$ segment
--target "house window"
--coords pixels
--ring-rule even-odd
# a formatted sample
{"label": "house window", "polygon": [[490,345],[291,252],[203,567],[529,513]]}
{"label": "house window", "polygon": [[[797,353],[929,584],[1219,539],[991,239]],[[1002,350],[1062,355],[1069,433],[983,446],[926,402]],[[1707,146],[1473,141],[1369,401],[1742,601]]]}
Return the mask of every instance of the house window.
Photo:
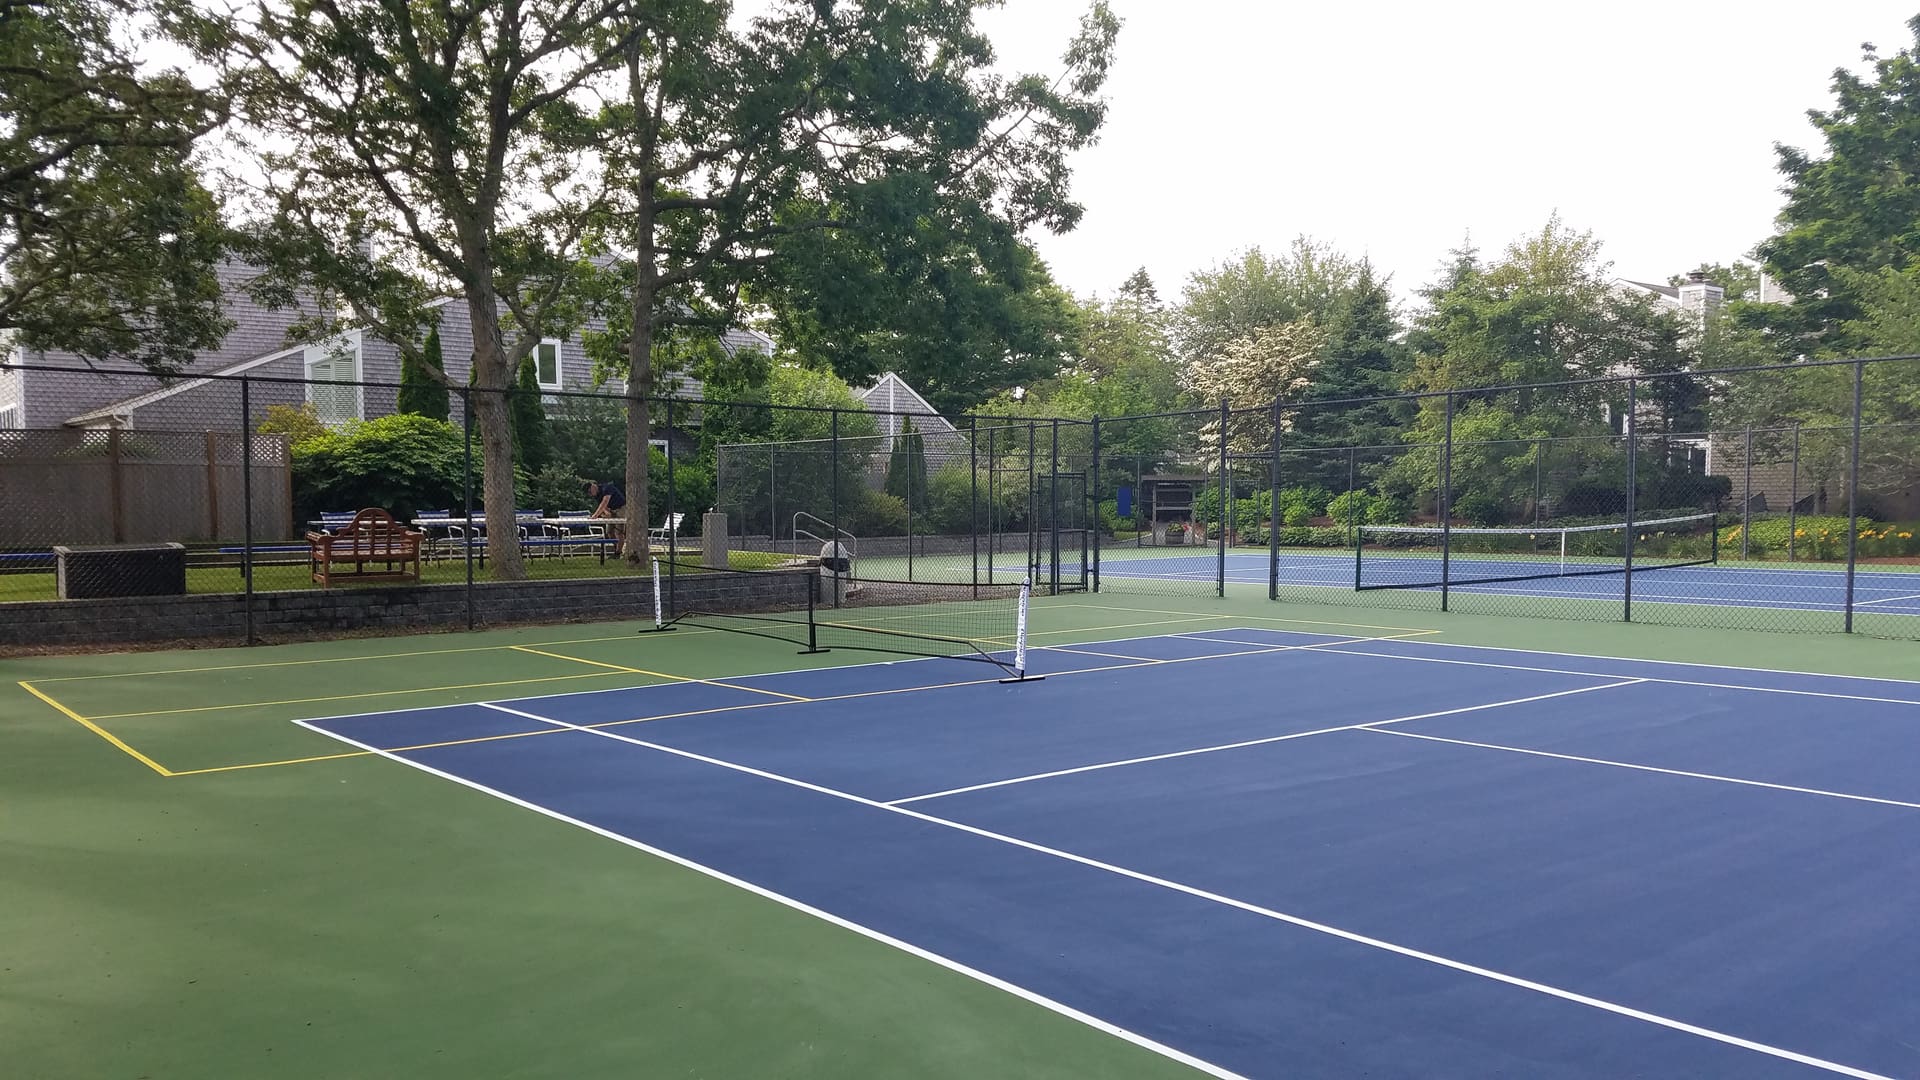
{"label": "house window", "polygon": [[18,430],[22,428],[21,409],[16,405],[0,406],[0,430]]}
{"label": "house window", "polygon": [[355,385],[359,378],[359,341],[356,334],[332,342],[306,347],[304,357],[307,380],[307,401],[313,405],[317,418],[329,426],[339,426],[363,417],[361,386]]}
{"label": "house window", "polygon": [[562,388],[561,342],[549,339],[541,342],[536,348],[534,354],[537,381],[540,388],[557,390]]}

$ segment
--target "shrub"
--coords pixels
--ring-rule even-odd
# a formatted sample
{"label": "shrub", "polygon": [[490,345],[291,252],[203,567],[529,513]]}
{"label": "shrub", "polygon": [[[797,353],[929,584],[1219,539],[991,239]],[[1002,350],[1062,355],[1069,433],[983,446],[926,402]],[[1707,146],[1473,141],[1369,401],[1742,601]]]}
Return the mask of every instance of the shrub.
{"label": "shrub", "polygon": [[1471,491],[1457,497],[1452,507],[1453,515],[1477,526],[1494,526],[1502,524],[1506,518],[1506,507],[1496,495],[1487,492]]}
{"label": "shrub", "polygon": [[857,536],[902,536],[908,532],[908,508],[905,500],[896,495],[861,487],[852,495],[850,509],[845,513],[846,523],[841,527]]}
{"label": "shrub", "polygon": [[1327,508],[1327,513],[1334,521],[1344,526],[1366,522],[1376,500],[1366,491],[1356,490],[1341,494],[1330,501]]}
{"label": "shrub", "polygon": [[1314,515],[1307,504],[1301,502],[1283,503],[1282,520],[1286,526],[1291,528],[1307,526],[1310,522]]}
{"label": "shrub", "polygon": [[[1784,557],[1791,548],[1797,559],[1828,560],[1845,558],[1848,520],[1845,516],[1802,516],[1795,519],[1791,537],[1786,516],[1769,516],[1754,519],[1748,545],[1750,558]],[[1737,558],[1741,542],[1742,526],[1737,524],[1722,530],[1720,542],[1723,557]],[[1880,531],[1873,521],[1863,518],[1859,520],[1862,533]],[[1897,530],[1893,539],[1899,540]]]}
{"label": "shrub", "polygon": [[1404,524],[1411,520],[1413,513],[1413,504],[1406,497],[1382,495],[1369,506],[1366,515],[1366,524],[1387,525]]}
{"label": "shrub", "polygon": [[1589,478],[1571,483],[1555,506],[1556,517],[1563,516],[1597,515],[1613,518],[1623,515],[1626,508],[1626,494],[1623,486]]}
{"label": "shrub", "polygon": [[1294,486],[1281,489],[1275,494],[1275,502],[1280,506],[1283,519],[1287,509],[1296,505],[1305,507],[1309,518],[1324,515],[1333,495],[1327,488],[1316,486]]}
{"label": "shrub", "polygon": [[397,414],[353,425],[306,440],[292,448],[292,467],[296,513],[302,519],[314,518],[323,510],[345,511],[379,506],[405,521],[417,510],[447,508],[460,504],[464,486],[464,450],[461,430],[445,421],[408,414]]}
{"label": "shrub", "polygon": [[1345,548],[1350,542],[1345,530],[1340,528],[1320,527],[1288,526],[1281,529],[1279,535],[1279,545],[1285,547]]}

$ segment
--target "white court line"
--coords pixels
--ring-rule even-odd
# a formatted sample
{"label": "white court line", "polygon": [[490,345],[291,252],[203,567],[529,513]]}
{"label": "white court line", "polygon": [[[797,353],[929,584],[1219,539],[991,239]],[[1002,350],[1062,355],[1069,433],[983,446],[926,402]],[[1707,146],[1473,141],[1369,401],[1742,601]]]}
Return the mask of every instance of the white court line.
{"label": "white court line", "polygon": [[[1920,706],[1920,701],[1831,692],[1804,690],[1646,676],[1640,680],[1649,683],[1748,691],[1820,698]],[[1372,652],[1328,645],[1321,651],[1349,655],[1372,656],[1406,661],[1604,678],[1618,678],[1619,674],[1500,663]]]}
{"label": "white court line", "polygon": [[[823,667],[807,667],[777,671],[719,676],[724,679],[739,680],[762,679],[827,672],[841,672],[952,660],[957,658],[917,656],[858,664]],[[620,686],[545,695],[528,695],[498,700],[500,703],[566,700],[617,693],[696,684],[701,680],[676,677],[672,680],[632,686]],[[444,704],[373,710],[352,714],[341,714],[293,721],[319,723],[477,706],[484,702],[453,702]],[[1119,644],[1179,636],[1175,633],[1163,632],[1122,638],[1100,639],[1076,644],[1090,645]],[[1264,632],[1335,638],[1342,636],[1318,631],[1274,630],[1259,629]],[[1375,636],[1351,637],[1317,644],[1344,644],[1380,640]],[[1301,647],[1263,642],[1258,648],[1263,651],[1282,651]],[[1245,653],[1228,653],[1188,659],[1227,658],[1251,654]],[[1223,627],[1224,632],[1255,630],[1250,627]],[[931,687],[902,687],[901,692],[923,690]],[[1171,624],[1182,620],[1160,620],[1155,625]],[[1098,632],[1101,627],[1089,627],[1088,632]],[[1059,647],[1035,645],[1033,649]],[[956,662],[973,663],[964,658]],[[1395,628],[1380,627],[1375,629],[1390,630]],[[1227,618],[1223,616],[1206,616],[1210,618]],[[1058,672],[1063,675],[1078,672]]]}
{"label": "white court line", "polygon": [[1240,1075],[1028,989],[867,926],[658,847],[386,750],[317,727],[312,730],[373,754],[494,797],[521,808],[576,827],[772,901],[962,975],[1073,1020],[1094,1029],[1186,1065],[1202,1073],[1225,1080],[1245,1080]]}
{"label": "white court line", "polygon": [[1643,764],[1575,755],[1412,732],[1367,727],[1361,729],[1388,735],[1605,766],[1832,798],[1920,810],[1920,803],[1760,781],[1744,778],[1651,766]]}
{"label": "white court line", "polygon": [[1230,743],[1092,764],[977,784],[888,801],[886,805],[897,806],[962,794],[1071,775],[1271,744],[1325,734],[1371,728],[1381,725],[1398,724],[1528,703],[1636,684],[1645,680],[1625,679],[1610,683],[1377,721],[1334,726]]}
{"label": "white court line", "polygon": [[[1920,693],[1920,681],[1878,676],[1865,676],[1684,661],[1572,653],[1434,640],[1430,637],[1397,637],[1391,641],[1420,647],[1471,650],[1588,660],[1601,660],[1658,667],[1681,667],[1816,679],[1835,679],[1859,682],[1875,682],[1911,687]],[[1644,676],[1645,681],[1660,683],[1845,698],[1853,695],[1676,679],[1659,676]],[[1594,672],[1481,662],[1480,666],[1608,678],[1626,677],[1617,672]],[[1224,627],[1214,630],[1205,629],[1172,633],[1167,636],[1194,637],[1209,634],[1238,633],[1301,633],[1296,631],[1271,629],[1263,627]],[[1401,654],[1354,653],[1410,660],[1431,659],[1435,662],[1464,663],[1470,662],[1408,656]],[[1890,699],[1859,695],[1858,700],[1920,705],[1920,699]],[[1254,645],[1258,643],[1222,639],[1223,643]],[[1380,642],[1388,640],[1376,637],[1361,640],[1355,643]],[[1345,643],[1327,642],[1319,647],[1326,648]]]}
{"label": "white court line", "polygon": [[1036,651],[1041,650],[1052,652],[1070,653],[1104,658],[1125,660],[1148,664],[1165,662],[1165,658],[1146,657],[1098,651],[1071,646],[1057,645],[1029,645],[1030,650]]}
{"label": "white court line", "polygon": [[1856,601],[1854,606],[1857,608],[1877,604],[1885,604],[1905,601],[1920,600],[1920,594],[1912,594],[1914,595],[1899,596],[1866,601]]}
{"label": "white court line", "polygon": [[[502,709],[531,719],[727,769],[987,839],[1193,897],[1345,941],[1694,1036],[1861,1080],[1890,1080],[1894,1078],[1727,1033],[1373,937],[1085,856],[903,807],[899,807],[759,769],[607,731],[586,728],[534,714]],[[1036,995],[1020,995],[1078,1019],[1084,1016]],[[825,918],[893,945],[895,940],[823,914]],[[924,951],[901,947],[971,975],[973,971]],[[1136,1036],[1139,1044],[1177,1057],[1178,1053]],[[551,817],[569,820],[556,813],[528,803],[510,800]],[[467,786],[498,795],[485,787],[449,776]],[[604,830],[584,825],[591,830],[639,846]],[[411,766],[447,776],[403,758],[396,758]],[[779,895],[755,887],[757,894],[780,900]],[[675,862],[721,876],[683,859]],[[1208,1068],[1215,1075],[1227,1075],[1216,1067]],[[813,913],[796,901],[782,900]],[[1122,1030],[1101,1024],[1102,1030]],[[993,983],[1011,990],[1012,984]]]}

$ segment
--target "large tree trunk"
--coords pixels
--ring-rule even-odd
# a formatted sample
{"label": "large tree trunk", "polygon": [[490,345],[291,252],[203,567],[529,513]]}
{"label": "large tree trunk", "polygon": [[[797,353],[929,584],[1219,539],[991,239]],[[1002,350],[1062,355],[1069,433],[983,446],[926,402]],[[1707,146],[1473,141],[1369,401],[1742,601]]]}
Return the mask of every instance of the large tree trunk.
{"label": "large tree trunk", "polygon": [[513,514],[516,508],[512,440],[504,388],[509,385],[509,370],[492,296],[476,297],[469,291],[468,304],[474,343],[475,388],[469,397],[482,450],[482,498],[487,514],[486,542],[495,580],[524,580],[526,575]]}

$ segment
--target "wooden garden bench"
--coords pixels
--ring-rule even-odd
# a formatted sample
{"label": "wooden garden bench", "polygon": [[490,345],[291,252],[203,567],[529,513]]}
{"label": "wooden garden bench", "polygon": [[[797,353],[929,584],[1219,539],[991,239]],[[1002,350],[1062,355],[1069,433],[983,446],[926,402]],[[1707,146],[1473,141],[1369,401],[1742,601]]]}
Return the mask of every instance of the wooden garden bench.
{"label": "wooden garden bench", "polygon": [[[310,532],[305,535],[309,545],[313,580],[328,588],[335,577],[363,580],[419,580],[421,575],[421,549],[425,533],[406,528],[383,509],[370,508],[359,511],[347,525],[332,532]],[[333,567],[353,565],[353,571],[336,573]]]}

